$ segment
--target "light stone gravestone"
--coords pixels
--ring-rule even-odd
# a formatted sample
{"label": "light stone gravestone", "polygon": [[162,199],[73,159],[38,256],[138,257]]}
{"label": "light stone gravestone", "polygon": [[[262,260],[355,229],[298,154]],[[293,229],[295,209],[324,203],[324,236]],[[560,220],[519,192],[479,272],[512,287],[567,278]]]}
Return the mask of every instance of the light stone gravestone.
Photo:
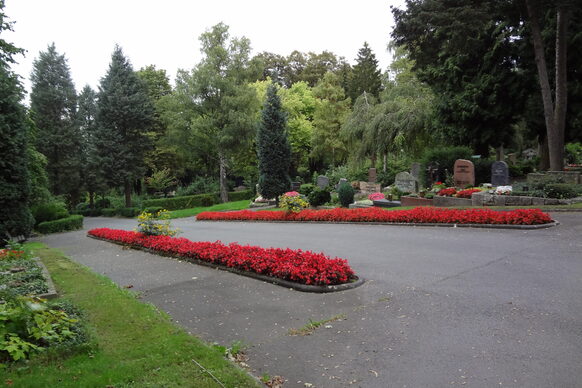
{"label": "light stone gravestone", "polygon": [[360,181],[359,185],[361,193],[368,194],[369,194],[382,191],[381,190],[381,184],[377,183],[372,183],[368,182]]}
{"label": "light stone gravestone", "polygon": [[421,164],[417,162],[411,164],[411,175],[418,181],[420,173]]}
{"label": "light stone gravestone", "polygon": [[329,178],[325,176],[318,176],[317,179],[316,183],[319,188],[324,189],[329,185]]}
{"label": "light stone gravestone", "polygon": [[368,182],[371,183],[376,183],[377,177],[377,172],[376,168],[370,168],[368,172]]}
{"label": "light stone gravestone", "polygon": [[475,186],[475,178],[474,165],[471,161],[462,159],[455,160],[454,169],[454,181],[455,187],[460,188],[464,188],[468,186]]}
{"label": "light stone gravestone", "polygon": [[509,171],[507,163],[503,161],[497,161],[492,164],[491,169],[491,182],[493,186],[504,186],[509,185]]}
{"label": "light stone gravestone", "polygon": [[347,179],[345,178],[341,178],[336,186],[336,190],[338,190],[341,185],[344,184],[349,184]]}
{"label": "light stone gravestone", "polygon": [[395,185],[400,191],[408,193],[416,193],[418,190],[418,183],[414,176],[407,172],[402,172],[397,174],[396,173],[395,181]]}

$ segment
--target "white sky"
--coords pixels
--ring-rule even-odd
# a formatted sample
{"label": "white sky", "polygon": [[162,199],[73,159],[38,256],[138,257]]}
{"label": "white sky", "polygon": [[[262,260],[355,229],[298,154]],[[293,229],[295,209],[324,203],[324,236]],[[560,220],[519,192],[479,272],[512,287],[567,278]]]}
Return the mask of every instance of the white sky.
{"label": "white sky", "polygon": [[26,58],[18,57],[19,64],[12,69],[24,78],[24,83],[28,91],[33,60],[54,41],[58,52],[66,56],[78,92],[86,83],[96,89],[100,79],[105,75],[114,46],[118,42],[137,70],[146,65],[155,64],[157,68],[166,70],[172,80],[178,68],[191,69],[200,59],[198,36],[221,20],[229,26],[231,36],[245,36],[250,39],[254,54],[265,50],[287,56],[292,50],[321,52],[325,49],[345,58],[353,64],[359,49],[367,40],[384,71],[390,63],[390,56],[386,49],[393,23],[390,6],[403,7],[404,0],[293,0],[287,1],[265,0],[216,0],[212,1],[158,0],[6,0],[5,14],[15,23],[13,33],[6,33],[4,38],[27,50]]}

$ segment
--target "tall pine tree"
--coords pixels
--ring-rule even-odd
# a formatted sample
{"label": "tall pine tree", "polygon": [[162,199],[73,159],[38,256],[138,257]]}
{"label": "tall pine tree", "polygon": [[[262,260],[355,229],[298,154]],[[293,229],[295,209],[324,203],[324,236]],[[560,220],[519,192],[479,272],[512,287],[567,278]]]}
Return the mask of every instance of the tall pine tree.
{"label": "tall pine tree", "polygon": [[145,86],[133,70],[132,66],[120,47],[116,46],[114,50],[107,74],[101,80],[97,106],[97,126],[95,140],[95,145],[101,173],[111,187],[124,186],[125,202],[126,207],[131,207],[132,184],[134,180],[142,178],[144,173],[144,155],[150,145],[147,133],[152,126],[154,111],[151,101],[147,94]]}
{"label": "tall pine tree", "polygon": [[259,165],[259,191],[264,198],[277,198],[290,189],[291,182],[289,175],[289,170],[291,162],[291,149],[287,136],[286,121],[286,115],[282,110],[280,98],[277,94],[277,87],[272,83],[268,88],[266,98],[262,112],[262,118],[259,125],[257,133],[257,149]]}
{"label": "tall pine tree", "polygon": [[79,200],[81,181],[81,139],[76,120],[76,93],[65,56],[58,53],[53,43],[45,52],[40,52],[39,56],[34,62],[31,76],[32,88],[30,99],[33,118],[38,129],[36,137],[37,149],[47,157],[47,170],[51,192],[57,195],[66,194],[73,206]]}
{"label": "tall pine tree", "polygon": [[353,68],[350,81],[350,85],[348,94],[354,102],[364,91],[378,99],[382,86],[381,72],[378,68],[378,61],[366,41],[363,46],[359,51],[356,59],[357,63]]}
{"label": "tall pine tree", "polygon": [[[14,63],[13,55],[20,54],[24,51],[0,37],[0,178],[0,246],[4,245],[7,239],[17,236],[28,236],[35,222],[29,210],[30,183],[27,167],[27,136],[26,113],[25,109],[21,102],[23,95],[23,90],[17,75],[11,71],[10,65]],[[4,1],[0,0],[0,34],[7,30],[12,30],[12,23],[8,22],[4,13]]]}

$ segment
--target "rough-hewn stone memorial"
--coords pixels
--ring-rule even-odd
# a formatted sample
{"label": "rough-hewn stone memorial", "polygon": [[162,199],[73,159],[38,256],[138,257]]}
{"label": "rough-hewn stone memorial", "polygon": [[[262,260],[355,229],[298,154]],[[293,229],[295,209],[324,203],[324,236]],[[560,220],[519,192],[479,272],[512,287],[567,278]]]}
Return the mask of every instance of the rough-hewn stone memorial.
{"label": "rough-hewn stone memorial", "polygon": [[475,176],[474,165],[471,161],[462,159],[455,160],[454,169],[454,181],[455,187],[460,188],[464,188],[468,186],[475,186]]}
{"label": "rough-hewn stone memorial", "polygon": [[319,188],[325,189],[329,184],[329,178],[325,176],[318,176],[317,179],[316,183]]}
{"label": "rough-hewn stone memorial", "polygon": [[414,176],[413,176],[408,172],[403,172],[396,174],[395,181],[395,185],[400,191],[408,193],[416,193],[418,190],[418,183]]}

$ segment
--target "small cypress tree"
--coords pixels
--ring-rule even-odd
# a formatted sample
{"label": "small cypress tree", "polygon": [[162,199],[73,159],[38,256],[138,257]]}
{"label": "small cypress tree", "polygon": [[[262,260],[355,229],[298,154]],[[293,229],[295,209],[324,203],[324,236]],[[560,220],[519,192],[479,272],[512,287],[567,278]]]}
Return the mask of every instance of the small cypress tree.
{"label": "small cypress tree", "polygon": [[277,198],[290,189],[291,181],[288,173],[291,161],[291,149],[287,138],[286,121],[286,116],[281,107],[281,102],[275,85],[271,84],[268,88],[266,98],[262,112],[262,118],[257,131],[257,143],[259,166],[259,192],[266,198]]}

